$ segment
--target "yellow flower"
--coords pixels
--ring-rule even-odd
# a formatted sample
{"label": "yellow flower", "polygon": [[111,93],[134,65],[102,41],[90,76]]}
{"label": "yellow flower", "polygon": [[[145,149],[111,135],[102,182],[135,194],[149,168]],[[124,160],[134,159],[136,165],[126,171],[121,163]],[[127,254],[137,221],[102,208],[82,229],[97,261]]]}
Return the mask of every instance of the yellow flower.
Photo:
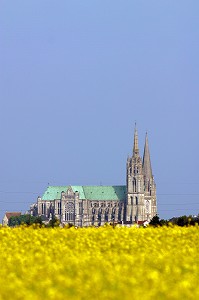
{"label": "yellow flower", "polygon": [[196,299],[199,295],[198,277],[199,273],[198,255],[199,243],[199,231],[197,226],[181,227],[176,226],[153,228],[135,228],[113,227],[108,226],[97,228],[58,228],[40,228],[33,223],[32,227],[23,226],[16,228],[0,227],[0,300],[15,298],[16,300],[21,299],[35,300],[46,299],[76,299],[99,299],[144,299]]}

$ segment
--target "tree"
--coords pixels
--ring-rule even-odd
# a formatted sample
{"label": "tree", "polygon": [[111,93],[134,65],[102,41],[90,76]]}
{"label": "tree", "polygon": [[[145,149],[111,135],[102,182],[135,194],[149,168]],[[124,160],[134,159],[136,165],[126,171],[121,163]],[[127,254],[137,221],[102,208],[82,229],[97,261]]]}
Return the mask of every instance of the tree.
{"label": "tree", "polygon": [[161,226],[161,224],[159,216],[156,214],[151,220],[149,223],[149,225],[151,225],[155,227],[160,226]]}
{"label": "tree", "polygon": [[192,215],[188,216],[184,215],[185,216],[175,217],[174,217],[168,221],[174,225],[176,225],[181,226],[181,227],[190,225],[194,226],[195,224],[199,224],[199,216],[190,216]]}
{"label": "tree", "polygon": [[53,217],[49,222],[46,227],[54,227],[52,228],[57,227],[60,225],[60,221],[55,217]]}
{"label": "tree", "polygon": [[29,214],[24,214],[26,215],[14,216],[9,219],[8,226],[13,227],[18,226],[22,224],[25,224],[29,226],[35,223],[38,224],[42,225],[43,224],[42,222],[42,218],[38,216],[36,217],[37,216],[32,216]]}
{"label": "tree", "polygon": [[179,217],[177,220],[177,225],[183,227],[183,226],[187,226],[189,222],[188,219],[188,217],[184,215],[184,216]]}

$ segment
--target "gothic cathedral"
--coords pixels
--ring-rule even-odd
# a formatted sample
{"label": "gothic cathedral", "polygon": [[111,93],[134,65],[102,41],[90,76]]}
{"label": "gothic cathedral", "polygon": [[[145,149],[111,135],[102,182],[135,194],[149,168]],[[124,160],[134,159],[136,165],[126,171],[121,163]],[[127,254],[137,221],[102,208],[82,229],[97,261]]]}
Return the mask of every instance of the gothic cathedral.
{"label": "gothic cathedral", "polygon": [[156,193],[156,187],[154,179],[152,172],[149,149],[148,142],[148,137],[146,133],[144,153],[143,160],[141,158],[139,153],[138,140],[138,135],[137,130],[135,127],[134,140],[133,153],[132,158],[128,157],[127,162],[127,174],[126,183],[127,187],[126,210],[126,216],[125,220],[131,223],[135,223],[145,221],[145,220],[150,221],[151,218],[157,214]]}
{"label": "gothic cathedral", "polygon": [[103,225],[107,222],[111,222],[130,225],[133,224],[141,224],[152,219],[157,214],[156,193],[156,186],[152,172],[147,133],[146,135],[143,160],[139,153],[137,129],[135,127],[133,152],[132,157],[127,157],[126,178],[126,185],[118,186],[48,186],[42,197],[37,197],[37,203],[30,206],[30,214],[37,216],[41,216],[46,223],[55,216],[59,220],[62,225],[70,223],[76,226],[89,226],[93,225],[98,226]]}

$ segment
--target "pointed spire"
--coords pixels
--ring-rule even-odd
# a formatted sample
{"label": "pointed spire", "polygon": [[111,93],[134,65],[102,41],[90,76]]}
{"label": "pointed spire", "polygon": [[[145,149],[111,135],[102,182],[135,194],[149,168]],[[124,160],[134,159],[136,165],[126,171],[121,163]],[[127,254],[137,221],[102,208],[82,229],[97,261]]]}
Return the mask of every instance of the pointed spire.
{"label": "pointed spire", "polygon": [[139,155],[139,151],[138,140],[138,134],[136,126],[136,122],[135,124],[134,137],[134,143],[133,152],[133,156],[138,155]]}
{"label": "pointed spire", "polygon": [[148,136],[146,132],[145,145],[144,149],[143,164],[143,172],[147,179],[148,177],[148,179],[152,178],[152,171],[150,157],[149,149],[148,140]]}

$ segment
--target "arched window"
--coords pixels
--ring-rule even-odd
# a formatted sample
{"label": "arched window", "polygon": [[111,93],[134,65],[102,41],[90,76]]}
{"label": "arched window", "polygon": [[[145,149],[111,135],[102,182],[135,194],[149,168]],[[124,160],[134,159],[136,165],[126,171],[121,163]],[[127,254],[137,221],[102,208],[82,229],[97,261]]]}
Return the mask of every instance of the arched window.
{"label": "arched window", "polygon": [[83,212],[83,203],[81,202],[79,202],[79,214],[82,214]]}
{"label": "arched window", "polygon": [[98,211],[98,219],[99,225],[101,223],[102,211],[101,207]]}
{"label": "arched window", "polygon": [[137,192],[136,183],[136,179],[134,177],[133,184],[133,188],[134,192]]}
{"label": "arched window", "polygon": [[58,215],[62,214],[61,213],[61,202],[58,202]]}
{"label": "arched window", "polygon": [[106,222],[110,221],[108,219],[109,209],[106,209],[105,212],[105,222]]}
{"label": "arched window", "polygon": [[73,223],[75,215],[74,204],[73,202],[69,202],[66,204],[65,211],[65,220],[68,221],[72,221]]}
{"label": "arched window", "polygon": [[45,203],[42,203],[42,215],[45,215],[46,213],[46,207]]}
{"label": "arched window", "polygon": [[148,199],[145,204],[146,213],[149,214],[150,210],[150,203]]}
{"label": "arched window", "polygon": [[114,222],[115,219],[115,216],[116,210],[114,207],[112,210],[111,218]]}

